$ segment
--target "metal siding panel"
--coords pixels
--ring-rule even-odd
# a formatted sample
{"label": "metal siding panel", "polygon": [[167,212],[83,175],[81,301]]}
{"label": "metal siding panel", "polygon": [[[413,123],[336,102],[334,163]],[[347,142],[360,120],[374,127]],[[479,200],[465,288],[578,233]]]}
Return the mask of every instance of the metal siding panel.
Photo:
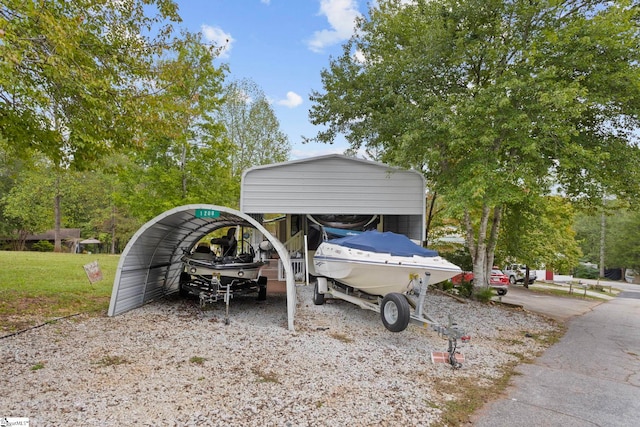
{"label": "metal siding panel", "polygon": [[242,208],[244,212],[261,213],[368,213],[388,214],[392,213],[423,214],[424,181],[420,173],[389,168],[384,165],[340,156],[336,157],[330,156],[304,162],[297,161],[290,164],[282,164],[272,167],[250,170],[243,176],[242,193]]}

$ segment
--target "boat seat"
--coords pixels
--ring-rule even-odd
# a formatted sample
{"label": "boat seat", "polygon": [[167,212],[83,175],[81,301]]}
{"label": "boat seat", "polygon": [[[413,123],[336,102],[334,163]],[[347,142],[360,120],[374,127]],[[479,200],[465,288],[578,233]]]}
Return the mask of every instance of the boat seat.
{"label": "boat seat", "polygon": [[213,261],[214,257],[214,255],[208,245],[204,244],[200,244],[195,250],[191,257],[192,259],[201,260]]}
{"label": "boat seat", "polygon": [[226,236],[219,238],[215,238],[211,240],[211,244],[219,245],[221,249],[221,257],[236,256],[237,246],[237,241],[235,237],[236,228],[233,227],[228,229]]}

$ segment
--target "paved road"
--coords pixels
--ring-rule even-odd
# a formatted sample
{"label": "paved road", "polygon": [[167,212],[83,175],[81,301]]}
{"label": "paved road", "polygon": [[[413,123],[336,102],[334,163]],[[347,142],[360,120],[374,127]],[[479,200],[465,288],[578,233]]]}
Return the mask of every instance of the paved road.
{"label": "paved road", "polygon": [[[532,364],[521,365],[517,370],[521,375],[515,376],[506,396],[488,404],[473,416],[472,425],[480,427],[513,426],[560,426],[564,427],[601,426],[619,427],[640,425],[640,285],[617,286],[624,291],[615,299],[599,304],[589,300],[578,300],[568,301],[562,297],[550,297],[541,299],[526,295],[530,291],[514,288],[509,290],[508,296],[521,299],[527,309],[534,311],[533,307],[543,305],[542,309],[559,318],[582,309],[584,314],[579,313],[569,320],[567,332],[560,342],[550,348]],[[545,305],[555,305],[555,310],[549,310]],[[591,301],[592,306],[577,303]]]}
{"label": "paved road", "polygon": [[572,296],[561,296],[550,294],[539,293],[521,286],[510,286],[507,295],[502,297],[502,301],[507,303],[521,305],[527,310],[535,312],[559,321],[564,322],[574,317],[585,313],[604,302],[604,300],[585,299]]}

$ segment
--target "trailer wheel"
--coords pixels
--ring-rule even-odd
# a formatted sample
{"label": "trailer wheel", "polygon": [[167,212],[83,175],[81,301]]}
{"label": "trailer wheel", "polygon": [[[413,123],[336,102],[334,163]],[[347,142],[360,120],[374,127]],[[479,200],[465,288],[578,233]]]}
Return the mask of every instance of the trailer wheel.
{"label": "trailer wheel", "polygon": [[320,293],[318,287],[319,286],[317,281],[316,281],[314,286],[313,303],[316,305],[323,305],[324,303],[324,294]]}
{"label": "trailer wheel", "polygon": [[181,297],[185,297],[189,295],[189,293],[185,288],[184,286],[191,280],[191,276],[187,273],[183,271],[180,275],[179,282],[179,294]]}
{"label": "trailer wheel", "polygon": [[385,296],[382,301],[380,310],[382,322],[387,329],[392,332],[399,332],[404,330],[408,325],[410,318],[410,306],[405,296],[398,293],[390,293]]}
{"label": "trailer wheel", "polygon": [[258,301],[265,301],[267,297],[267,277],[265,276],[259,276],[257,283],[258,283],[259,287],[258,294],[258,298],[257,296]]}

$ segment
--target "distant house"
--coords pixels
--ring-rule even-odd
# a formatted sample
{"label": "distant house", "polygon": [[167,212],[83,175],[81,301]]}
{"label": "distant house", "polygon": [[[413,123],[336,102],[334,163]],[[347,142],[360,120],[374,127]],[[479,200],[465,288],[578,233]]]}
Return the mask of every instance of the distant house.
{"label": "distant house", "polygon": [[[60,238],[64,247],[66,247],[69,251],[74,252],[77,247],[80,240],[81,228],[60,228]],[[25,245],[27,250],[31,250],[34,244],[40,241],[48,241],[53,244],[55,243],[55,230],[50,230],[39,234],[28,235],[25,240]],[[15,243],[16,239],[4,237],[5,238],[0,238],[0,242],[2,242],[2,246],[12,246],[12,243]]]}

